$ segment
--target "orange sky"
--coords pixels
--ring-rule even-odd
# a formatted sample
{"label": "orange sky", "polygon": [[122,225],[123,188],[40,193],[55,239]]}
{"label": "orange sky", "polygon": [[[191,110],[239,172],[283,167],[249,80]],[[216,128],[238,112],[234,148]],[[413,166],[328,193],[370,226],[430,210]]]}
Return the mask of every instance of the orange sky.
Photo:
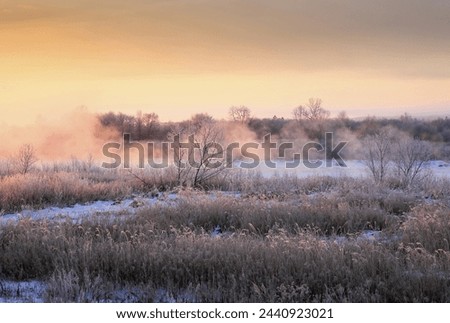
{"label": "orange sky", "polygon": [[258,116],[289,116],[294,107],[307,101],[309,97],[321,97],[325,107],[336,113],[345,109],[351,116],[417,114],[449,115],[450,108],[450,2],[446,0],[386,0],[374,1],[352,0],[287,0],[283,1],[253,0],[242,1],[170,0],[146,1],[142,0],[64,1],[54,0],[26,1],[0,0],[0,123],[15,124],[33,123],[38,118],[49,118],[85,104],[91,112],[121,111],[134,114],[137,110],[157,112],[163,120],[180,120],[198,112],[207,112],[218,118],[225,117],[230,105],[246,105]]}

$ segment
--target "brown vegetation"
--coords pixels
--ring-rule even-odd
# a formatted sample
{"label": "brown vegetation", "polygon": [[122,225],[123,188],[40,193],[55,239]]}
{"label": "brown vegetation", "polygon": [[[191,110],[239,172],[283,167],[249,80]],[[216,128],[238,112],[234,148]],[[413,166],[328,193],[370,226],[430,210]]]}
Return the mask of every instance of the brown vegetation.
{"label": "brown vegetation", "polygon": [[[297,190],[244,192],[238,198],[229,193],[201,193],[189,190],[179,192],[177,203],[157,204],[128,217],[92,218],[79,223],[21,220],[17,223],[4,224],[0,229],[0,278],[17,280],[36,279],[47,281],[46,300],[54,302],[134,301],[138,302],[165,301],[161,293],[177,301],[216,302],[448,302],[450,293],[450,251],[448,242],[450,238],[449,207],[447,197],[428,204],[414,194],[370,185],[368,181],[325,179],[299,180]],[[377,240],[366,239],[360,233],[367,229],[382,230],[382,236]],[[212,236],[211,232],[216,225],[222,226],[223,235]]]}

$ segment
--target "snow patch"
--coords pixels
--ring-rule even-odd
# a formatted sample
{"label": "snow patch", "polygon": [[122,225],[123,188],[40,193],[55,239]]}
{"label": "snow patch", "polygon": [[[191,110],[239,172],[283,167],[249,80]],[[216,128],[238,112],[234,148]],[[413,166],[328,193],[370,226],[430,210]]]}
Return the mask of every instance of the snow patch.
{"label": "snow patch", "polygon": [[[331,167],[326,167],[325,161],[322,161],[322,165],[317,168],[308,168],[302,162],[296,168],[286,168],[286,161],[282,160],[274,160],[275,168],[269,168],[263,161],[256,168],[247,170],[249,172],[255,171],[260,172],[263,177],[269,178],[273,176],[288,175],[293,175],[302,178],[313,176],[349,177],[360,178],[370,176],[370,173],[364,161],[360,160],[345,160],[346,167],[339,166],[334,160]],[[438,177],[450,177],[450,165],[448,162],[437,160],[429,161],[424,164],[424,169],[430,170],[432,174]]]}
{"label": "snow patch", "polygon": [[360,240],[375,241],[379,241],[381,237],[382,232],[381,231],[373,230],[364,230],[357,239]]}
{"label": "snow patch", "polygon": [[44,283],[40,281],[24,281],[20,282],[8,281],[0,280],[0,303],[44,303],[44,297],[43,297],[46,287]]}
{"label": "snow patch", "polygon": [[38,210],[26,210],[16,213],[6,214],[0,217],[0,226],[12,222],[16,222],[21,219],[43,220],[62,221],[71,220],[75,223],[81,222],[82,220],[100,216],[109,217],[112,215],[135,215],[141,207],[146,207],[160,203],[171,203],[177,199],[176,193],[149,198],[140,196],[123,200],[107,201],[96,201],[91,203],[79,204],[68,207],[50,207]]}

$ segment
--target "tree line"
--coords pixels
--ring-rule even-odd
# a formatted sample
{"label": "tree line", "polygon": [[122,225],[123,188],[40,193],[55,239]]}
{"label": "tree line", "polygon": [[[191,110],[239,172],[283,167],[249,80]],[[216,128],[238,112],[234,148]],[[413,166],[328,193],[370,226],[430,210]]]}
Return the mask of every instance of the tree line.
{"label": "tree line", "polygon": [[[291,118],[280,118],[275,115],[271,118],[259,118],[253,115],[248,107],[242,106],[234,106],[229,109],[229,118],[225,122],[244,124],[258,139],[269,133],[281,139],[292,139],[293,129],[301,129],[308,140],[323,140],[324,132],[334,132],[345,129],[351,131],[359,139],[376,134],[382,127],[390,127],[407,134],[412,138],[434,142],[450,143],[450,121],[447,117],[430,120],[415,118],[405,113],[399,118],[378,118],[370,116],[357,120],[349,118],[345,112],[341,112],[335,117],[330,117],[330,112],[324,108],[321,99],[310,99],[305,105],[301,105],[293,109]],[[191,119],[178,122],[161,122],[158,115],[153,112],[146,113],[139,111],[134,115],[109,112],[98,116],[101,124],[106,127],[110,127],[116,130],[121,134],[126,133],[130,134],[133,140],[149,140],[162,141],[167,140],[175,129],[188,129],[199,120],[206,118],[214,120],[210,115],[202,113],[194,115]]]}

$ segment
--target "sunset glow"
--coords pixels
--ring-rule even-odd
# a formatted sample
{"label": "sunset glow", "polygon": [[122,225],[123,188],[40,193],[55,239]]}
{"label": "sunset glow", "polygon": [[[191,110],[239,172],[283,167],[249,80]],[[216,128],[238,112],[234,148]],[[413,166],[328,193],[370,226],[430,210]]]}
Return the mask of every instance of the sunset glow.
{"label": "sunset glow", "polygon": [[420,115],[447,115],[450,110],[450,39],[448,35],[450,16],[449,1],[355,1],[225,1],[188,0],[178,1],[73,1],[66,3],[54,0],[36,1],[5,1],[0,1],[0,123],[18,125],[34,123],[38,117],[51,117],[84,105],[92,112],[120,111],[132,114],[138,110],[157,112],[162,120],[180,120],[198,112],[208,112],[218,118],[224,118],[230,105],[246,105],[259,117],[278,115],[290,118],[292,109],[312,97],[320,97],[333,115],[345,109],[350,116],[415,114]]}

